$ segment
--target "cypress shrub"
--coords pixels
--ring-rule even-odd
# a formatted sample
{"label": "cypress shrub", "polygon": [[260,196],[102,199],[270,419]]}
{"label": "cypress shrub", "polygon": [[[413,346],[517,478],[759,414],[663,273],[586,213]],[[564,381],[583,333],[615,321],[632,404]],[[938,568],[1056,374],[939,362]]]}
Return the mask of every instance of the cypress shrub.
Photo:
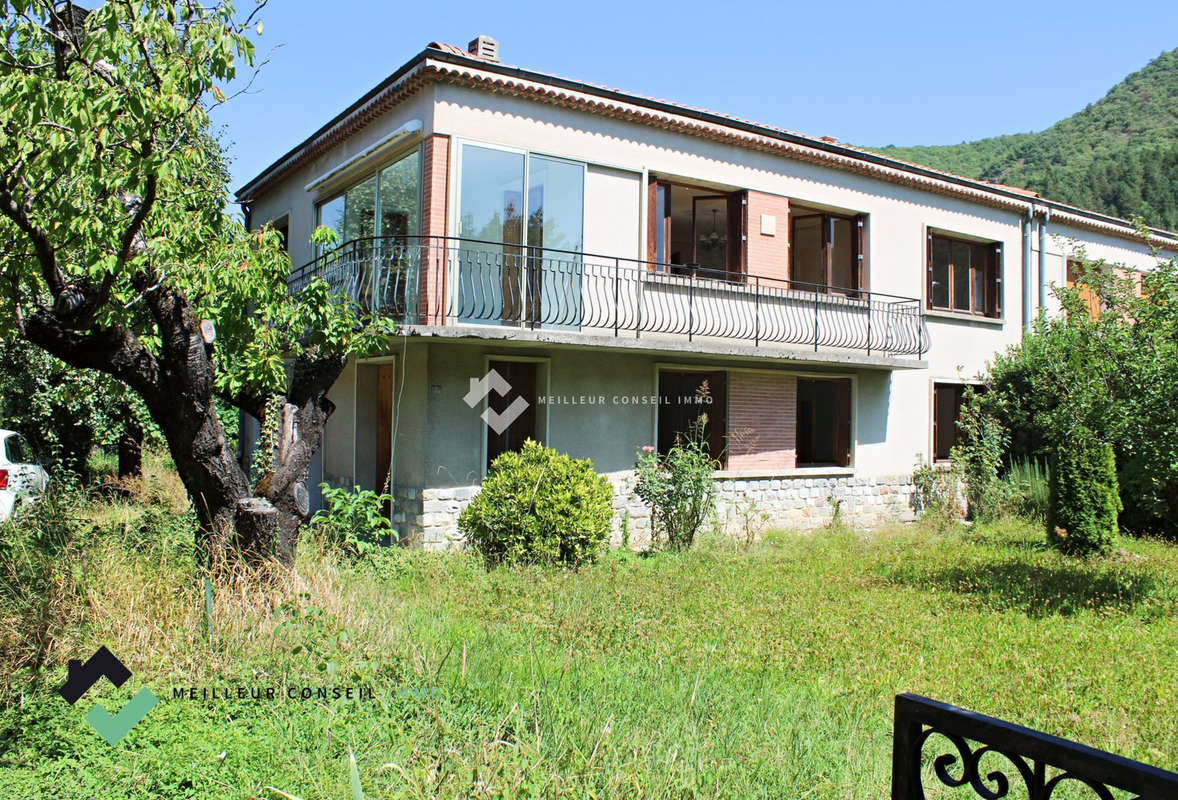
{"label": "cypress shrub", "polygon": [[1053,451],[1049,473],[1050,496],[1047,521],[1048,539],[1055,547],[1066,554],[1083,556],[1106,553],[1112,548],[1118,532],[1117,519],[1122,507],[1119,494],[1114,453],[1111,444],[1097,441],[1090,433],[1086,432],[1058,443]]}

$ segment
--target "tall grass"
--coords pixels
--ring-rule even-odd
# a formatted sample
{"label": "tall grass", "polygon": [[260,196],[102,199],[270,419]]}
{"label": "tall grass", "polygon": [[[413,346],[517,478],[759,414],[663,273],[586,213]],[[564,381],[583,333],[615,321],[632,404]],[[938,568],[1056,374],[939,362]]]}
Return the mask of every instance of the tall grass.
{"label": "tall grass", "polygon": [[[772,532],[750,548],[708,541],[690,552],[641,557],[618,551],[579,571],[534,567],[486,569],[474,556],[386,550],[355,564],[314,539],[303,543],[295,570],[276,570],[265,583],[244,575],[222,577],[215,588],[208,642],[203,581],[165,511],[120,506],[86,510],[100,524],[80,550],[88,566],[75,602],[59,610],[79,622],[58,627],[41,676],[7,688],[0,704],[0,792],[22,797],[183,797],[412,798],[454,797],[879,798],[888,792],[892,697],[912,690],[1172,768],[1178,765],[1178,733],[1171,721],[1178,695],[1169,658],[1178,645],[1178,552],[1156,542],[1131,541],[1116,559],[1075,563],[1042,547],[1039,528],[1011,521],[943,535],[922,527],[899,527],[866,534],[846,528],[803,534]],[[55,692],[67,658],[91,654],[100,643],[109,646],[134,672],[121,690],[103,683],[86,698],[114,710],[145,684],[164,700],[115,748],[108,748]],[[300,686],[369,685],[373,700],[173,700],[172,687]]]}
{"label": "tall grass", "polygon": [[1045,523],[1047,517],[1049,502],[1049,476],[1047,466],[1036,459],[1016,459],[1011,461],[1004,479],[1010,488],[1009,496],[1012,498],[1013,510],[1017,515],[1035,522]]}

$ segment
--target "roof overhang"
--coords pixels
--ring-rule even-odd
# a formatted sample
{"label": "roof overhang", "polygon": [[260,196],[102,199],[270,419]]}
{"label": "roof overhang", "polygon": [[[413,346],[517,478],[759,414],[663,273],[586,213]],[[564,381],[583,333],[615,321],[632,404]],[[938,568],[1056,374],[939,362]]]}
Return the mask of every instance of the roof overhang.
{"label": "roof overhang", "polygon": [[[703,110],[503,64],[431,45],[243,186],[236,194],[239,203],[248,203],[269,184],[326,151],[425,86],[434,83],[449,83],[584,111],[793,158],[1019,213],[1040,216],[1049,212],[1055,222],[1140,241],[1140,231],[1134,223],[1109,215],[1029,195],[1026,191],[959,176],[846,145]],[[1178,234],[1159,228],[1145,228],[1150,244],[1178,253]]]}

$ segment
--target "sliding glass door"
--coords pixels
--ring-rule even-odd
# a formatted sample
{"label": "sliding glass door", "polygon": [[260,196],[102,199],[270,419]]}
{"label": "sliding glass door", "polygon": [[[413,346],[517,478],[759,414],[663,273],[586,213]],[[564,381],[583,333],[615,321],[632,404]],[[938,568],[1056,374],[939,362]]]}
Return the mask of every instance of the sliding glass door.
{"label": "sliding glass door", "polygon": [[584,164],[472,144],[462,144],[459,164],[456,234],[467,241],[461,242],[457,273],[458,320],[464,322],[555,327],[577,327],[581,317],[581,265],[579,252],[582,246],[584,187]]}
{"label": "sliding glass door", "polygon": [[525,158],[523,153],[465,145],[461,149],[458,197],[457,235],[470,241],[462,243],[457,274],[459,322],[510,323],[518,318],[517,284],[523,261],[523,189]]}
{"label": "sliding glass door", "polygon": [[527,239],[529,263],[528,300],[529,320],[554,328],[578,328],[582,317],[582,265],[581,258],[583,223],[584,165],[541,156],[531,155],[528,164],[528,214]]}

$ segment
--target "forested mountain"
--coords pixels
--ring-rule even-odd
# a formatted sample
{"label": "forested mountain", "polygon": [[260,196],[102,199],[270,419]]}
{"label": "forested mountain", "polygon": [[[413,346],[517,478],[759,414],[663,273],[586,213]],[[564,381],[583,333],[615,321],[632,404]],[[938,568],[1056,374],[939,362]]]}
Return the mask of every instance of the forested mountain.
{"label": "forested mountain", "polygon": [[1140,215],[1150,224],[1178,230],[1178,49],[1165,53],[1114,87],[1104,98],[1043,131],[990,138],[949,146],[884,147],[877,152],[966,176],[1028,188],[1048,198],[1128,218]]}

